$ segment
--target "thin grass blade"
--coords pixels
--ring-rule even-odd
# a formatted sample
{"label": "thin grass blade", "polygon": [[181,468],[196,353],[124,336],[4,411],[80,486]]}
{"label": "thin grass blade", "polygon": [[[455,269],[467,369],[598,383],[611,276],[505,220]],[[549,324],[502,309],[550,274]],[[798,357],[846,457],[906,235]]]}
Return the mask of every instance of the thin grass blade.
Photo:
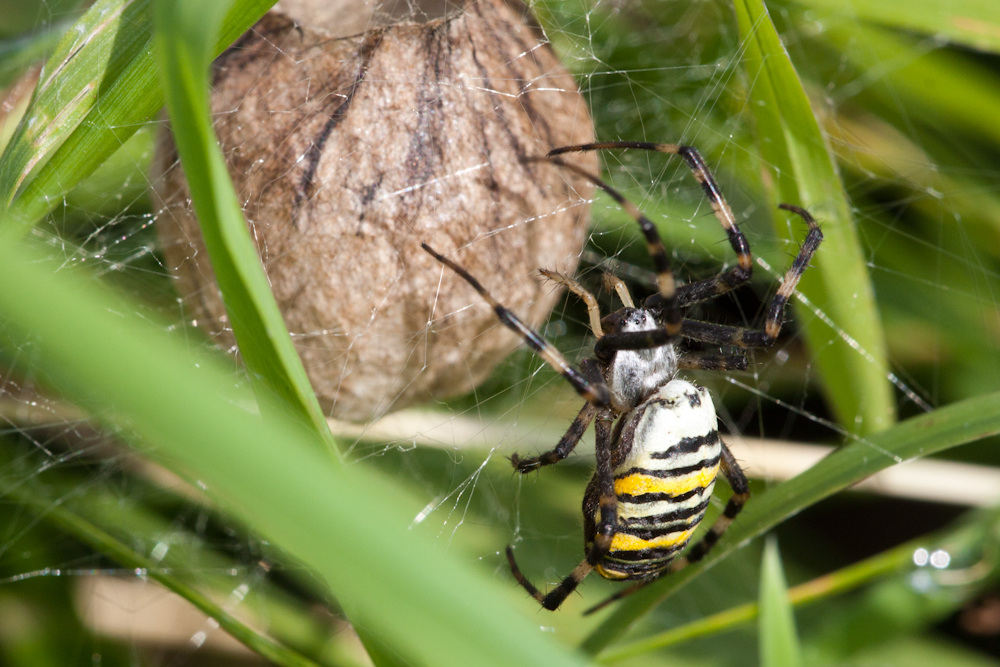
{"label": "thin grass blade", "polygon": [[859,0],[796,0],[799,4],[818,9],[835,11],[839,14],[847,14],[859,20],[880,24],[887,27],[921,33],[971,48],[994,53],[1000,53],[1000,4],[992,0],[951,0],[944,2],[933,0],[882,0],[875,2]]}
{"label": "thin grass blade", "polygon": [[148,42],[151,36],[149,29],[149,3],[140,1],[99,0],[63,37],[41,72],[31,108],[18,129],[0,163],[0,185],[3,203],[9,206],[15,194],[37,165],[72,132],[95,106],[103,88],[123,75],[129,64]]}
{"label": "thin grass blade", "polygon": [[760,656],[760,664],[764,667],[796,667],[802,664],[802,657],[795,623],[794,614],[783,570],[776,539],[772,537],[766,540],[761,571],[759,602],[760,616],[758,626],[758,636]]}
{"label": "thin grass blade", "polygon": [[241,353],[255,387],[272,393],[296,415],[322,435],[332,454],[337,451],[325,419],[271,292],[215,136],[210,116],[208,71],[213,53],[216,27],[226,11],[223,3],[215,3],[207,7],[200,1],[170,1],[155,3],[156,31],[155,46],[175,140],[212,264]]}
{"label": "thin grass blade", "polygon": [[[0,241],[19,238],[42,216],[59,204],[63,196],[107,159],[144,123],[152,119],[164,103],[152,54],[151,0],[100,0],[68,31],[45,67],[30,108],[0,160],[0,206],[8,208],[0,233]],[[275,0],[241,0],[228,11],[213,50],[216,55],[253,25]]]}
{"label": "thin grass blade", "polygon": [[[895,421],[895,404],[890,383],[885,339],[863,251],[836,166],[801,83],[761,0],[736,0],[736,12],[745,47],[743,61],[750,83],[750,106],[756,119],[765,181],[775,206],[782,201],[805,207],[821,222],[825,239],[798,288],[817,311],[798,304],[796,310],[834,412],[848,430],[867,434],[886,428]],[[803,237],[802,225],[783,217],[779,218],[778,231],[794,241]]]}

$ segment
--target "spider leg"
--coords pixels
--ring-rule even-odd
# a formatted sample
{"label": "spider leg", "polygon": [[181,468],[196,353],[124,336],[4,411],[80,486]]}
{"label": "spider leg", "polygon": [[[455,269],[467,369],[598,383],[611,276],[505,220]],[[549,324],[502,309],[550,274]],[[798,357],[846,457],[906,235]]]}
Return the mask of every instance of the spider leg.
{"label": "spider leg", "polygon": [[593,294],[586,289],[577,281],[563,274],[545,269],[540,269],[539,273],[545,277],[564,286],[579,297],[585,304],[587,308],[591,328],[596,337],[599,338],[603,336],[600,310],[596,299]]}
{"label": "spider leg", "polygon": [[596,447],[597,469],[595,475],[597,481],[599,496],[598,500],[599,518],[593,540],[588,549],[585,559],[555,588],[543,595],[521,572],[515,561],[511,546],[507,547],[507,556],[514,577],[545,609],[556,610],[580,583],[604,558],[610,550],[613,538],[617,530],[618,510],[614,486],[613,471],[611,459],[612,419],[610,410],[604,409],[596,424]]}
{"label": "spider leg", "polygon": [[637,207],[620,193],[597,176],[575,165],[554,157],[562,148],[548,153],[549,160],[556,165],[574,172],[603,190],[623,208],[639,225],[647,244],[647,249],[653,262],[657,278],[659,303],[657,307],[662,313],[664,328],[673,336],[678,335],[682,314],[675,300],[676,286],[669,258],[664,245],[656,227]]}
{"label": "spider leg", "polygon": [[667,574],[675,573],[700,560],[713,548],[743,508],[750,495],[748,480],[727,446],[722,442],[722,449],[720,470],[734,492],[722,513],[701,540],[692,547],[680,558],[670,563],[668,567],[655,575],[640,581],[607,598],[598,604],[586,610],[584,614],[590,614],[614,602],[632,594]]}
{"label": "spider leg", "polygon": [[764,329],[758,330],[707,323],[693,320],[683,320],[681,335],[686,338],[717,345],[732,345],[743,348],[764,347],[771,345],[779,334],[783,323],[784,310],[790,297],[823,239],[823,235],[815,219],[805,209],[789,204],[781,204],[780,208],[790,211],[802,217],[810,229],[796,257],[785,275],[781,285],[770,303]]}
{"label": "spider leg", "polygon": [[601,602],[585,610],[582,615],[589,615],[598,611],[606,606],[631,595],[641,589],[660,578],[664,572],[660,573],[639,581],[623,589],[601,601]]}
{"label": "spider leg", "polygon": [[626,285],[620,278],[610,273],[604,273],[605,288],[614,290],[617,294],[623,305],[628,308],[633,308],[635,307],[630,294]]}
{"label": "spider leg", "polygon": [[547,610],[556,610],[566,598],[592,570],[593,566],[585,559],[563,580],[559,586],[547,595],[543,593],[524,576],[516,562],[512,546],[508,545],[506,549],[506,554],[512,574],[521,586],[537,601]]}
{"label": "spider leg", "polygon": [[688,319],[683,321],[681,336],[687,339],[718,346],[728,345],[746,349],[767,346],[772,340],[767,337],[765,331],[748,328],[717,324]]}
{"label": "spider leg", "polygon": [[774,340],[780,331],[785,306],[823,239],[823,235],[818,224],[809,212],[802,208],[791,204],[781,203],[778,208],[792,212],[801,217],[806,223],[809,230],[796,257],[786,273],[781,285],[771,303],[765,325],[765,333],[768,339],[766,344]]}
{"label": "spider leg", "polygon": [[687,353],[680,356],[677,361],[677,368],[683,370],[737,371],[742,371],[748,369],[748,361],[746,355],[719,355],[703,353]]}
{"label": "spider leg", "polygon": [[664,346],[677,338],[677,334],[672,333],[665,328],[655,329],[607,334],[598,340],[595,345],[595,354],[598,359],[606,361],[613,357],[615,352],[623,350],[645,350]]}
{"label": "spider leg", "polygon": [[[730,244],[737,256],[737,266],[714,277],[677,288],[677,307],[718,296],[745,283],[751,278],[753,266],[749,243],[739,228],[731,209],[701,154],[695,148],[683,145],[647,142],[600,142],[559,148],[549,152],[549,156],[559,155],[564,153],[616,149],[637,149],[678,155],[683,158],[692,173],[701,186],[718,221],[726,232]],[[662,308],[668,306],[661,294],[650,296],[645,302],[645,306],[651,308]]]}
{"label": "spider leg", "polygon": [[522,459],[519,455],[514,454],[509,458],[515,469],[522,474],[536,470],[540,467],[557,463],[567,457],[573,450],[580,440],[598,410],[597,406],[590,403],[586,403],[556,446],[551,450],[537,456]]}
{"label": "spider leg", "polygon": [[473,287],[493,308],[501,323],[522,337],[527,344],[538,353],[541,358],[564,377],[584,399],[591,403],[602,407],[610,404],[611,400],[609,389],[600,378],[588,378],[570,364],[560,352],[513,313],[497,301],[475,278],[459,265],[438,253],[425,243],[420,246],[441,263],[449,267]]}

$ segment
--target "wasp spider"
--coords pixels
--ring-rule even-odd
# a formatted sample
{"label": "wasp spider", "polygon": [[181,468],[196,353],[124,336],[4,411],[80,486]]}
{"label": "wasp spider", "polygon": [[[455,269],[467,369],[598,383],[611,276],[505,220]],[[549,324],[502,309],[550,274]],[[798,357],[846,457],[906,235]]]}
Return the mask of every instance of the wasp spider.
{"label": "wasp spider", "polygon": [[[542,274],[569,289],[587,304],[591,329],[597,338],[593,356],[574,368],[563,355],[500,303],[466,270],[424,244],[424,249],[470,284],[493,307],[499,319],[567,379],[587,402],[553,450],[531,458],[510,457],[516,470],[522,474],[567,458],[591,422],[595,422],[596,468],[583,499],[585,559],[556,587],[545,595],[520,572],[510,546],[506,552],[514,578],[546,609],[555,610],[592,570],[609,579],[637,582],[588,611],[593,611],[703,557],[719,539],[750,496],[747,479],[718,433],[714,404],[707,390],[677,377],[679,369],[727,371],[747,369],[746,349],[768,347],[780,333],[785,305],[823,238],[815,219],[802,208],[785,203],[779,207],[803,218],[809,232],[769,307],[762,330],[734,327],[685,319],[684,308],[731,291],[751,279],[752,261],[749,245],[702,157],[693,147],[641,142],[612,142],[563,147],[553,150],[544,158],[587,179],[606,192],[634,218],[642,230],[657,276],[658,292],[636,308],[623,282],[614,277],[608,279],[625,306],[602,318],[595,297],[573,278],[546,270]],[[638,149],[681,155],[702,187],[737,257],[736,265],[714,277],[689,284],[676,285],[667,253],[655,226],[633,204],[595,175],[557,157],[566,153],[609,149]],[[734,491],[721,516],[699,542],[678,559],[705,513],[719,472]],[[681,338],[727,348],[737,353],[724,355],[684,352],[676,348]]]}

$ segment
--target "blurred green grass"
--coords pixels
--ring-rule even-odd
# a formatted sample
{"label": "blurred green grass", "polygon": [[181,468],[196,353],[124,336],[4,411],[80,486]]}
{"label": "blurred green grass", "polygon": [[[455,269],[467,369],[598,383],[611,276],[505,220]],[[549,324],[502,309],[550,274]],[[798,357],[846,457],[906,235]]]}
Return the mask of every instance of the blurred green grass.
{"label": "blurred green grass", "polygon": [[[997,290],[1000,219],[995,172],[1000,150],[995,114],[1000,97],[996,48],[919,11],[942,3],[906,3],[901,12],[872,14],[823,2],[774,3],[766,5],[836,159],[865,270],[842,268],[871,283],[879,321],[855,322],[827,312],[823,303],[797,308],[781,350],[787,362],[759,354],[757,373],[739,380],[760,390],[756,398],[715,378],[725,423],[739,431],[838,443],[877,429],[860,409],[852,413],[830,396],[850,394],[857,372],[832,379],[803,344],[809,326],[825,327],[850,361],[876,370],[865,382],[884,382],[902,419],[999,390]],[[774,271],[758,266],[754,286],[704,314],[741,324],[752,322],[795,248],[787,229],[775,224],[769,170],[780,168],[753,102],[757,83],[731,5],[723,2],[637,2],[621,5],[568,2],[536,2],[536,11],[558,50],[577,73],[595,115],[599,138],[683,142],[699,146],[718,176],[757,253]],[[83,427],[33,429],[15,421],[3,436],[3,517],[0,521],[0,608],[36,621],[15,640],[0,631],[0,650],[4,664],[66,664],[68,654],[88,659],[97,651],[105,664],[133,663],[130,648],[95,636],[70,612],[71,578],[11,579],[66,563],[106,564],[109,553],[51,516],[44,523],[46,505],[87,518],[140,556],[169,529],[189,539],[194,551],[176,555],[193,573],[193,585],[216,595],[228,585],[208,573],[247,564],[239,545],[252,543],[253,526],[226,548],[177,517],[208,510],[223,527],[231,521],[190,500],[166,499],[115,456],[65,454]],[[590,581],[565,612],[541,619],[506,575],[498,550],[515,535],[526,570],[549,582],[565,574],[580,557],[578,504],[588,465],[568,465],[530,480],[514,481],[501,455],[479,469],[486,452],[397,451],[395,445],[359,445],[352,452],[409,498],[431,499],[457,492],[420,528],[429,536],[440,530],[459,557],[509,588],[508,598],[534,623],[555,626],[557,640],[570,647],[597,626],[576,613],[612,587]],[[155,260],[151,212],[143,196],[151,134],[141,131],[116,150],[136,123],[111,114],[103,126],[81,118],[80,130],[105,147],[81,157],[74,150],[28,174],[12,211],[26,231],[42,210],[55,210],[33,228],[46,249],[77,280],[91,280],[87,265],[134,298],[133,314],[179,320],[166,277]],[[961,585],[914,586],[917,570],[883,582],[852,598],[822,600],[799,623],[800,642],[811,663],[877,659],[900,665],[919,653],[957,664],[990,664],[990,660],[928,630],[996,583],[996,521],[979,523],[968,546],[953,551],[957,572],[985,563],[985,570]],[[688,275],[698,277],[734,260],[684,166],[645,155],[605,155],[606,175],[652,215]],[[475,397],[451,403],[450,410],[558,427],[563,416],[539,414],[531,406],[570,394],[528,354],[518,353]],[[755,549],[742,549],[640,622],[638,634],[677,625],[754,598],[759,558]],[[322,586],[311,580],[301,586],[271,585],[260,591],[259,608],[284,620],[269,626],[271,638],[319,662],[341,664],[343,657],[312,610]],[[860,531],[849,543],[807,544],[791,530],[782,533],[782,556],[792,585],[847,562],[859,550],[878,550],[880,537]],[[642,658],[650,663],[755,664],[754,636],[736,629],[711,640],[661,650]],[[648,266],[628,219],[606,200],[597,199],[592,249],[633,268]],[[957,26],[1000,26],[991,3],[945,2]],[[571,303],[556,312],[569,331],[553,338],[562,349],[586,354],[581,312]],[[3,373],[8,390],[35,382],[34,361],[16,347],[3,352],[15,370]],[[102,102],[101,114],[148,113],[150,101],[129,105],[149,88],[132,88]],[[850,512],[858,520],[880,516],[887,503],[870,497],[860,503],[824,501],[825,513]],[[908,538],[941,526],[941,514],[917,504],[906,513]],[[0,55],[8,63],[50,43],[42,31],[36,38],[10,37]],[[91,496],[120,496],[127,511],[110,517],[73,503]],[[994,466],[996,438],[948,454]],[[849,344],[870,335],[885,340],[884,361],[872,360]],[[865,613],[866,640],[845,642],[856,614]],[[5,153],[1,166],[31,163],[36,153]],[[1,190],[13,196],[17,170],[2,170]],[[521,441],[516,448],[543,449],[552,443]],[[449,575],[447,571],[426,569],[428,583]],[[77,71],[77,85],[86,85],[96,73]],[[461,528],[448,524],[453,512],[460,512]],[[53,457],[39,443],[64,452]]]}

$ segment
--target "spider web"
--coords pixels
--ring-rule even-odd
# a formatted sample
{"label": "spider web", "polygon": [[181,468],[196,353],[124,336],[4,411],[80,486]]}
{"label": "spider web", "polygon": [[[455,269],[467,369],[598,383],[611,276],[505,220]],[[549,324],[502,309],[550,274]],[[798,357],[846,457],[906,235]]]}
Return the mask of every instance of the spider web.
{"label": "spider web", "polygon": [[[821,16],[796,4],[774,4],[770,9],[814,100],[821,100],[831,142],[838,156],[887,333],[897,408],[903,417],[999,388],[997,232],[1000,213],[995,144],[948,124],[929,130],[927,114],[894,85],[892,75],[942,47],[936,40],[916,38],[905,55],[865,68],[826,42],[824,30],[861,22],[848,12]],[[225,606],[237,610],[269,581],[308,598],[257,538],[229,525],[159,469],[144,462],[77,410],[33,381],[25,349],[3,359],[0,386],[5,511],[0,526],[0,611],[17,599],[32,609],[57,601],[92,637],[69,651],[97,662],[124,662],[131,646],[139,663],[183,663],[209,649],[234,650],[211,619],[185,616],[171,639],[143,633],[140,611],[161,619],[176,607],[158,607],[167,596],[143,571],[120,566],[45,523],[79,498],[139,507],[149,518],[148,531],[137,536],[133,548],[158,564],[175,544],[186,541],[200,559],[192,566],[230,592]],[[583,555],[579,503],[592,466],[592,434],[565,463],[535,475],[514,477],[505,458],[516,452],[529,455],[552,447],[582,404],[571,388],[532,353],[519,349],[467,397],[408,408],[371,425],[333,424],[354,465],[374,465],[426,502],[411,528],[437,536],[443,547],[495,570],[497,577],[509,582],[502,547],[515,543],[523,569],[540,585],[558,581]],[[743,50],[728,2],[635,2],[532,2],[545,33],[577,79],[594,115],[598,139],[685,142],[702,150],[735,212],[756,256],[754,283],[693,311],[696,318],[744,326],[760,325],[764,308],[796,250],[775,236],[758,175],[755,138],[741,66]],[[143,312],[174,322],[172,328],[201,341],[173,287],[156,233],[158,215],[147,195],[156,122],[152,124],[61,205],[39,230],[67,272],[82,266],[141,298]],[[818,318],[866,360],[871,357],[837,321],[805,297],[801,297],[775,349],[754,353],[748,373],[692,375],[714,392],[722,429],[754,452],[761,438],[835,445],[852,436],[832,415],[800,331],[802,318]],[[658,223],[680,278],[691,281],[711,276],[735,260],[697,184],[679,160],[642,153],[602,154],[603,174]],[[610,199],[596,197],[588,246],[581,252],[579,278],[597,292],[606,269],[626,280],[635,295],[646,296],[655,283],[633,223]],[[756,553],[751,548],[679,595],[657,623],[668,624],[702,616],[755,595]],[[560,300],[542,331],[572,361],[591,354],[586,312],[574,297]],[[614,588],[588,580],[577,608],[600,599]],[[45,22],[61,17],[64,4],[48,0],[30,4]],[[376,6],[370,22],[419,11],[403,4],[390,9]],[[997,63],[981,55],[961,54],[985,74],[996,75]],[[576,613],[538,623],[571,634]],[[30,511],[11,489],[33,494],[49,504]],[[910,526],[915,535],[934,526],[942,513],[928,512],[928,523]],[[619,304],[603,290],[598,298],[605,314]],[[9,115],[0,129],[6,138],[14,121]]]}

